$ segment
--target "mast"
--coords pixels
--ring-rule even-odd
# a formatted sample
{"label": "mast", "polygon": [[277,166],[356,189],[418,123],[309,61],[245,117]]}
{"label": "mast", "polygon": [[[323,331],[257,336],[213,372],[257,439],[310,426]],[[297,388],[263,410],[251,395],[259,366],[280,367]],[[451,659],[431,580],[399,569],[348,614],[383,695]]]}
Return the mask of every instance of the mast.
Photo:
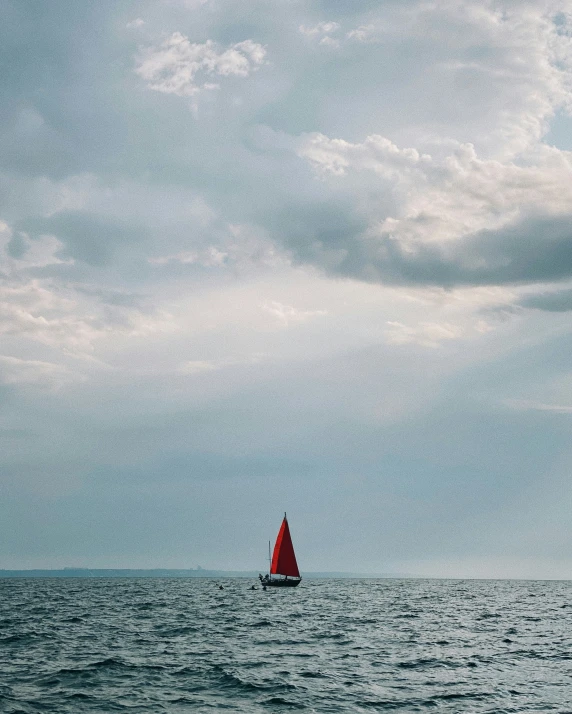
{"label": "mast", "polygon": [[[287,515],[285,511],[284,514],[284,522],[287,523]],[[285,575],[285,579],[287,580],[288,579],[288,575]]]}
{"label": "mast", "polygon": [[271,574],[271,564],[272,560],[271,553],[271,542],[269,539],[268,546],[268,550],[269,564],[269,568],[268,572],[269,574],[269,578],[271,578],[270,572]]}

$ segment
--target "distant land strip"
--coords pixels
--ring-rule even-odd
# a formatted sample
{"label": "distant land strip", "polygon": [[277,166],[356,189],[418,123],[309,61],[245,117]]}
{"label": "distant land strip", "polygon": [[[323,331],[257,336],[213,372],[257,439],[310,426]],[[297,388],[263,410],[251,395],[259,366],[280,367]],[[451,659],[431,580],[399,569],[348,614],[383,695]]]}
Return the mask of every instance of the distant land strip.
{"label": "distant land strip", "polygon": [[[99,569],[77,568],[55,569],[0,570],[0,578],[257,578],[259,571],[231,571],[199,569]],[[412,577],[404,574],[380,574],[336,572],[308,572],[302,574],[303,578],[313,579],[328,578],[395,578]]]}

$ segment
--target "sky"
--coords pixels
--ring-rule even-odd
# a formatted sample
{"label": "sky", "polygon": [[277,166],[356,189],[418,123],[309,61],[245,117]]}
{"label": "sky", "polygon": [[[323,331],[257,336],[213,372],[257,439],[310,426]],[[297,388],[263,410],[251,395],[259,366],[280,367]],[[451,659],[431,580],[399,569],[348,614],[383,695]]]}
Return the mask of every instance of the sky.
{"label": "sky", "polygon": [[0,14],[0,568],[113,567],[261,569],[286,510],[301,571],[393,572],[426,576],[572,578],[572,0],[100,0],[93,4],[64,0],[3,0]]}

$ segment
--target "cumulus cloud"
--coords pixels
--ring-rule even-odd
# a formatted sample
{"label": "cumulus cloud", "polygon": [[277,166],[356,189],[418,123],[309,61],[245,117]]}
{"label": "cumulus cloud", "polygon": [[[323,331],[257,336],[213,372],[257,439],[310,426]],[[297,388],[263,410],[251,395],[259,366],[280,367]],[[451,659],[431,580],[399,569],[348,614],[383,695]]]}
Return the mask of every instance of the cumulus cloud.
{"label": "cumulus cloud", "polygon": [[[470,0],[454,0],[446,3],[430,4],[418,2],[402,5],[395,14],[389,13],[383,28],[384,33],[406,36],[437,49],[427,67],[426,80],[458,89],[457,100],[465,100],[476,118],[485,120],[475,133],[475,138],[498,156],[509,157],[524,151],[541,138],[554,112],[559,106],[570,108],[572,53],[570,41],[570,15],[568,3],[549,0],[522,0],[502,5],[492,0],[477,3]],[[451,119],[460,111],[451,105]],[[440,126],[441,132],[448,127]]]}
{"label": "cumulus cloud", "polygon": [[193,43],[185,36],[179,32],[175,32],[159,46],[147,48],[141,52],[135,72],[155,91],[185,97],[193,97],[202,90],[218,88],[218,84],[210,80],[229,76],[246,77],[261,66],[265,62],[266,49],[260,44],[248,39],[224,48],[211,40],[201,43]]}
{"label": "cumulus cloud", "polygon": [[324,22],[324,21],[312,26],[307,26],[301,25],[299,29],[302,34],[311,37],[316,36],[320,37],[326,34],[330,34],[336,32],[340,29],[339,23],[335,22]]}
{"label": "cumulus cloud", "polygon": [[342,139],[331,139],[321,134],[314,134],[302,139],[298,151],[299,155],[309,160],[315,168],[339,176],[345,175],[350,167],[356,169],[369,169],[387,178],[399,178],[400,174],[418,166],[420,162],[429,162],[431,158],[427,155],[420,155],[416,149],[410,148],[401,149],[385,137],[374,135],[367,137],[363,144],[353,144]]}
{"label": "cumulus cloud", "polygon": [[318,44],[335,48],[340,46],[340,40],[335,35],[340,31],[340,24],[332,21],[323,21],[313,26],[308,26],[302,25],[298,28],[301,34],[318,42]]}
{"label": "cumulus cloud", "polygon": [[412,148],[401,149],[383,136],[370,136],[361,144],[315,134],[301,139],[297,152],[332,184],[349,195],[369,191],[368,198],[359,197],[356,210],[362,217],[362,228],[331,244],[326,230],[323,238],[315,243],[313,256],[328,269],[332,269],[332,247],[339,252],[333,271],[366,279],[386,281],[424,282],[432,274],[434,284],[477,284],[556,280],[569,276],[572,266],[567,259],[572,215],[572,153],[540,146],[531,154],[507,162],[480,158],[472,145],[458,146],[452,154],[435,157]]}
{"label": "cumulus cloud", "polygon": [[[543,147],[517,161],[502,161],[480,158],[471,144],[457,146],[453,152],[442,157],[435,157],[412,148],[400,148],[384,137],[375,135],[367,137],[364,142],[355,144],[339,139],[332,139],[319,134],[302,138],[297,152],[320,171],[341,177],[351,174],[362,177],[361,183],[349,184],[352,190],[371,181],[370,173],[386,181],[377,189],[393,192],[395,217],[389,216],[392,234],[405,236],[414,231],[419,238],[436,241],[463,236],[474,231],[507,223],[526,212],[566,213],[572,211],[572,153]],[[432,225],[423,228],[424,220]]]}
{"label": "cumulus cloud", "polygon": [[[329,98],[329,107],[338,112],[334,123],[344,126],[355,140],[355,126],[377,127],[379,134],[384,126],[388,136],[399,144],[415,146],[422,152],[431,144],[444,146],[451,140],[460,143],[473,142],[479,155],[507,160],[534,146],[544,135],[555,112],[570,110],[572,55],[570,40],[570,14],[567,2],[521,0],[500,4],[491,0],[477,3],[472,0],[453,0],[439,3],[411,2],[384,4],[351,17],[363,21],[352,27],[340,12],[339,20],[343,25],[344,61],[340,61],[336,86],[339,101]],[[358,112],[356,117],[346,118],[343,105],[350,101]],[[347,59],[360,66],[360,77],[348,70]],[[378,117],[377,122],[371,120],[372,114]]]}
{"label": "cumulus cloud", "polygon": [[340,48],[343,42],[350,41],[364,43],[379,41],[384,32],[373,24],[362,25],[344,32],[340,23],[333,21],[323,21],[313,25],[301,25],[298,30],[302,35],[322,46],[334,48]]}
{"label": "cumulus cloud", "polygon": [[375,28],[373,24],[369,24],[367,25],[363,25],[356,28],[347,32],[346,37],[349,39],[354,40],[360,42],[365,42],[372,41],[375,36]]}

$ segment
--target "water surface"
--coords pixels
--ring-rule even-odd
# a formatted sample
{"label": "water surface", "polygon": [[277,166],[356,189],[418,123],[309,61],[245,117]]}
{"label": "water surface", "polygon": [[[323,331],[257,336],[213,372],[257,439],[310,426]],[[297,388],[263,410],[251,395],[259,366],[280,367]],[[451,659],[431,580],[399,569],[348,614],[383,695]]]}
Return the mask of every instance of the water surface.
{"label": "water surface", "polygon": [[273,591],[250,590],[253,581],[196,579],[0,579],[0,711],[12,713],[51,712],[254,712],[427,712],[476,713],[572,712],[572,584],[568,582],[399,580],[304,580],[299,588]]}

